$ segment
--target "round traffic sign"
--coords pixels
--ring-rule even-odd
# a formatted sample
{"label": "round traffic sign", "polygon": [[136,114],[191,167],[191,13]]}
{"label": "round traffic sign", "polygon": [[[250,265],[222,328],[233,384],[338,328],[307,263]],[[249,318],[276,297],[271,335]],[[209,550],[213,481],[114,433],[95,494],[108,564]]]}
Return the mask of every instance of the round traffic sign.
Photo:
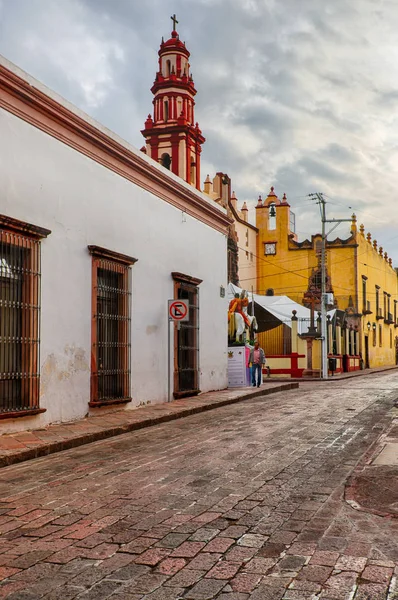
{"label": "round traffic sign", "polygon": [[170,318],[174,320],[181,321],[186,319],[188,314],[188,303],[181,300],[176,300],[171,302],[169,306],[169,314]]}

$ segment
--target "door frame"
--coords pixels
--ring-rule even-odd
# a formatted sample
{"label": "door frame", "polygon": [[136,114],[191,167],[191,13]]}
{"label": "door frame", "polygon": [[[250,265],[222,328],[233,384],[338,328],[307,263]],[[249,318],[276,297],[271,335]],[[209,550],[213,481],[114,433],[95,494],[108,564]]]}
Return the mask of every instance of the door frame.
{"label": "door frame", "polygon": [[[197,321],[195,325],[195,341],[194,345],[197,349],[197,357],[194,371],[196,371],[196,386],[191,390],[181,390],[180,385],[179,354],[180,350],[179,343],[179,323],[174,323],[174,361],[173,394],[174,398],[179,398],[197,395],[200,393],[199,370],[199,340],[200,330],[199,307],[199,291],[198,287],[203,280],[179,273],[173,271],[172,276],[174,283],[174,291],[173,298],[178,299],[179,290],[184,288],[190,290],[196,294],[196,305],[195,309]],[[190,311],[191,314],[191,306]]]}

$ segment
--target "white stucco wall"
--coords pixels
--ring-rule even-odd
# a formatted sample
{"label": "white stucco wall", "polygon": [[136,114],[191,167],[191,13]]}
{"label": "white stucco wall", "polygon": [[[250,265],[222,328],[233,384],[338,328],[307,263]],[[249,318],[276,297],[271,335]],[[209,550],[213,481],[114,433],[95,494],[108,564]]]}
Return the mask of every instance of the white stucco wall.
{"label": "white stucco wall", "polygon": [[91,321],[91,259],[86,246],[92,244],[135,257],[139,260],[132,268],[132,402],[125,407],[131,409],[142,403],[165,402],[167,397],[167,300],[173,297],[172,270],[203,279],[200,289],[200,387],[203,392],[227,387],[227,300],[220,297],[220,286],[227,284],[226,237],[155,196],[89,159],[4,110],[0,110],[0,213],[50,229],[51,235],[42,241],[41,318],[41,407],[48,409],[40,416],[0,422],[2,432],[41,426],[48,423],[78,419],[87,414],[90,389]]}

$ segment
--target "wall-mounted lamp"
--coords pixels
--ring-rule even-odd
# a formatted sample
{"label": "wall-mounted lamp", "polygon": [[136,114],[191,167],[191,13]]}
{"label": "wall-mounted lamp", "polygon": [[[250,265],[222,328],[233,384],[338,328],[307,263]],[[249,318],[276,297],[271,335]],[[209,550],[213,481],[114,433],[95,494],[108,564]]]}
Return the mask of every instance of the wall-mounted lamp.
{"label": "wall-mounted lamp", "polygon": [[376,329],[376,323],[373,323],[372,328],[374,332]]}
{"label": "wall-mounted lamp", "polygon": [[368,320],[367,324],[367,328],[369,332],[371,328],[371,324]]}

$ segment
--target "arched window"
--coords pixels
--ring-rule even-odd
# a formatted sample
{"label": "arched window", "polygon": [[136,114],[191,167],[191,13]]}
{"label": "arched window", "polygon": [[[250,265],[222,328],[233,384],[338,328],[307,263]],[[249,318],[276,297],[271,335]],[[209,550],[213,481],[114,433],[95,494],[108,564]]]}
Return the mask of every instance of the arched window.
{"label": "arched window", "polygon": [[161,157],[161,162],[162,166],[169,170],[170,170],[171,162],[171,158],[169,154],[167,153],[163,153]]}
{"label": "arched window", "polygon": [[274,289],[272,288],[268,288],[266,291],[266,296],[274,296]]}
{"label": "arched window", "polygon": [[166,62],[166,77],[170,77],[171,67],[171,62],[172,61],[168,60]]}
{"label": "arched window", "polygon": [[165,100],[164,107],[164,118],[165,122],[167,122],[169,118],[169,104],[168,100]]}
{"label": "arched window", "polygon": [[269,208],[269,220],[268,229],[271,230],[276,229],[276,207],[275,203],[271,203],[268,208]]}
{"label": "arched window", "polygon": [[195,170],[196,164],[194,158],[191,159],[190,170],[190,181],[193,185],[195,182]]}

